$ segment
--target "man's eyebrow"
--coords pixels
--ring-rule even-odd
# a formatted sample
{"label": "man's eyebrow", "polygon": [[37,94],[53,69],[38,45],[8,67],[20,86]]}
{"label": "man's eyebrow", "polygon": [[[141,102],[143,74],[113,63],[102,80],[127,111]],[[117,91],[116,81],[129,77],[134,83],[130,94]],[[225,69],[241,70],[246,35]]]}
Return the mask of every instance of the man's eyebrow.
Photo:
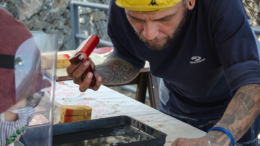
{"label": "man's eyebrow", "polygon": [[167,20],[173,17],[175,14],[172,14],[168,15],[164,17],[158,19],[152,20],[155,21],[160,21]]}
{"label": "man's eyebrow", "polygon": [[[161,21],[169,19],[175,15],[176,14],[172,14],[168,15],[164,17],[158,19],[152,20],[155,21]],[[128,13],[127,14],[128,16],[132,18],[140,21],[144,21],[144,20],[137,18],[133,16]]]}
{"label": "man's eyebrow", "polygon": [[127,14],[128,16],[132,18],[140,21],[144,21],[144,20],[137,18],[133,16],[128,13]]}

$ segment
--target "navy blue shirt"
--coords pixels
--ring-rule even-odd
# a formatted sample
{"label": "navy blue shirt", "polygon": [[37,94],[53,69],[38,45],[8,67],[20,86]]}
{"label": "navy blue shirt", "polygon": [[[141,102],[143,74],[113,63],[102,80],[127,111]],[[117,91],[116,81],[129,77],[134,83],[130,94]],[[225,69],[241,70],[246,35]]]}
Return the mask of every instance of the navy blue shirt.
{"label": "navy blue shirt", "polygon": [[136,66],[140,68],[144,67],[145,60],[149,61],[151,73],[155,76],[162,78],[163,82],[160,86],[160,97],[162,102],[168,107],[176,113],[186,116],[200,118],[221,117],[238,88],[244,85],[256,83],[260,84],[260,67],[258,51],[258,43],[248,21],[248,17],[245,11],[241,0],[197,0],[194,9],[190,11],[188,10],[185,23],[180,33],[174,41],[174,42],[162,51],[154,51],[147,47],[144,42],[139,39],[126,17],[125,10],[115,5],[115,0],[111,0],[110,6],[108,28],[108,33],[114,46],[114,50],[113,54],[126,60]]}

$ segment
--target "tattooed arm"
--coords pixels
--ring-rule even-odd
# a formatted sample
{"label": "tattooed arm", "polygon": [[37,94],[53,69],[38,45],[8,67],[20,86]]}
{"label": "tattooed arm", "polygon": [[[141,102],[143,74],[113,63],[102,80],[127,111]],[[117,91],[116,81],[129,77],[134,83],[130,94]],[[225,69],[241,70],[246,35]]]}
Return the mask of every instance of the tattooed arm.
{"label": "tattooed arm", "polygon": [[[258,84],[251,84],[249,85],[241,86],[231,101],[224,114],[222,118],[215,126],[218,127],[222,127],[230,131],[236,141],[238,141],[246,132],[251,126],[259,114],[260,102],[260,85]],[[230,140],[228,136],[222,132],[214,130],[207,135],[207,138],[211,140],[212,142],[217,143],[221,143],[226,144],[230,143]]]}
{"label": "tattooed arm", "polygon": [[[223,116],[219,122],[214,126],[217,127],[222,127],[228,130],[233,136],[236,142],[237,141],[246,133],[246,132],[251,126],[259,114],[260,109],[260,85],[258,84],[249,84],[251,85],[247,85],[240,87],[228,106]],[[193,145],[208,146],[208,140],[210,140],[212,146],[228,146],[232,143],[230,139],[224,132],[216,130],[213,130],[203,137],[198,139],[182,139],[180,138],[175,141],[172,145],[172,146],[187,145]]]}
{"label": "tattooed arm", "polygon": [[102,63],[104,64],[98,65],[96,67],[96,71],[97,69],[100,73],[102,78],[102,83],[105,85],[118,85],[127,83],[131,81],[136,78],[140,71],[141,70],[130,63],[126,61],[125,60],[113,55],[111,55],[107,57],[107,59]]}
{"label": "tattooed arm", "polygon": [[[127,83],[131,81],[139,74],[140,71],[141,70],[130,63],[120,58],[113,55],[109,55],[105,61],[100,65],[95,66],[91,59],[87,60],[82,63],[78,65],[75,65],[71,64],[67,67],[67,71],[68,75],[72,78],[75,84],[79,84],[79,90],[82,92],[86,91],[88,88],[92,88],[94,90],[98,90],[101,85],[102,81],[104,85],[118,85]],[[96,82],[94,86],[92,87],[89,86],[91,82],[93,75],[93,74],[89,72],[86,76],[83,82],[81,79],[81,76],[90,65],[95,69],[94,73],[96,78]]]}

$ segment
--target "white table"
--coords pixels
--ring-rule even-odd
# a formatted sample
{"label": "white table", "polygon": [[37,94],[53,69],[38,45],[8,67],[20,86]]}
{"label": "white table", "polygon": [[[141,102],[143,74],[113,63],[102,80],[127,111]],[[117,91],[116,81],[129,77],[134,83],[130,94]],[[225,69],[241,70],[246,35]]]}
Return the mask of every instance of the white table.
{"label": "white table", "polygon": [[193,127],[178,120],[174,118],[164,114],[159,111],[152,108],[131,98],[117,92],[102,85],[98,91],[88,90],[85,92],[80,92],[77,85],[72,82],[74,81],[65,81],[63,82],[57,82],[56,86],[55,97],[55,101],[63,105],[86,105],[92,107],[93,111],[92,112],[92,119],[102,118],[115,116],[126,115],[138,120],[167,134],[166,142],[165,146],[170,146],[173,141],[178,137],[187,138],[196,138],[204,136],[205,132]]}

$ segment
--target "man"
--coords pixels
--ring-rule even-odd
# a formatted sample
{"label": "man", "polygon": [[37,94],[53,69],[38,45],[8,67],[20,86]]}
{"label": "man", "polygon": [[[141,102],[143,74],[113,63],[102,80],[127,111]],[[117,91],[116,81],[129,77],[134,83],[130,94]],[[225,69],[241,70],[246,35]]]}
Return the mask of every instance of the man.
{"label": "man", "polygon": [[[96,85],[90,88],[96,90],[100,87],[101,82],[106,85],[115,85],[127,83],[135,78],[144,64],[145,60],[149,61],[152,74],[163,79],[160,88],[160,111],[200,129],[206,132],[212,129],[208,134],[201,138],[193,139],[178,139],[173,142],[173,146],[203,145],[226,146],[236,143],[247,146],[253,146],[258,145],[257,136],[259,133],[260,72],[260,67],[258,51],[258,42],[251,28],[241,0],[141,0],[111,0],[110,6],[108,28],[108,33],[115,48],[113,54],[109,56],[103,64],[96,66],[95,73],[97,77]],[[67,69],[68,74],[74,79],[74,82],[80,85],[80,91],[85,91],[88,87],[93,75],[90,72],[82,83],[79,77],[90,64],[94,67],[94,65],[91,61],[87,61],[78,66],[70,65]]]}
{"label": "man", "polygon": [[[0,9],[0,18],[2,19],[0,25],[0,96],[0,146],[6,146],[13,145],[15,141],[19,140],[21,136],[26,133],[26,128],[35,114],[34,108],[39,104],[44,94],[41,90],[51,86],[52,80],[43,79],[43,75],[41,67],[41,57],[39,47],[34,40],[38,38],[33,36],[22,22],[17,20],[7,11],[1,8]],[[38,133],[33,136],[37,138],[44,137],[44,141],[47,142],[49,137],[53,136],[49,133],[51,126],[40,129]],[[47,49],[51,50],[53,41],[52,39],[50,44],[47,43],[48,47]],[[45,114],[51,107],[46,106]],[[45,46],[47,41],[44,42],[44,40],[40,36],[42,43],[43,41]],[[47,144],[41,143],[42,146]],[[30,139],[32,142],[32,138],[30,135]],[[46,100],[45,103],[49,103]]]}

